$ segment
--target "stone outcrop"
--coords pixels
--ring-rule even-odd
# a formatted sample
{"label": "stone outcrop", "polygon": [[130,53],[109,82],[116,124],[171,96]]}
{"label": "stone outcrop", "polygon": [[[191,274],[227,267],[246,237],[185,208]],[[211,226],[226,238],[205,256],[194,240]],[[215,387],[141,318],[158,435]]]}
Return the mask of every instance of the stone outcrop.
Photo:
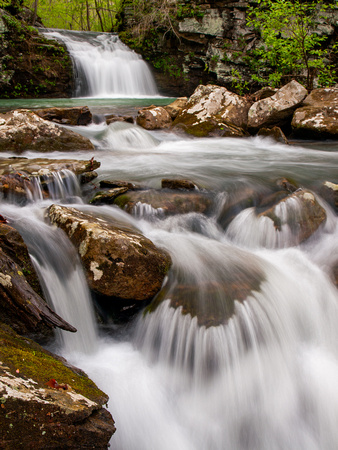
{"label": "stone outcrop", "polygon": [[28,110],[15,110],[7,113],[0,114],[0,151],[13,151],[19,154],[29,150],[43,152],[85,150],[93,150],[94,147],[90,140],[77,133],[41,118],[33,112]]}
{"label": "stone outcrop", "polygon": [[155,247],[153,243],[135,230],[124,228],[116,224],[84,214],[73,208],[68,208],[56,205],[52,205],[48,210],[48,216],[50,221],[65,231],[78,251],[85,270],[86,275],[90,288],[100,295],[123,301],[130,302],[150,300],[160,289],[164,278],[171,265],[171,260],[168,254],[164,251]]}
{"label": "stone outcrop", "polygon": [[68,331],[76,332],[76,329],[65,321],[54,312],[40,296],[42,294],[40,285],[34,269],[30,260],[27,248],[22,238],[18,232],[7,224],[0,224],[0,304],[1,320],[11,325],[14,329],[22,334],[41,333],[47,335],[50,328],[59,327]]}
{"label": "stone outcrop", "polygon": [[51,108],[38,109],[34,110],[35,114],[36,114],[43,119],[46,120],[61,124],[74,126],[79,125],[89,125],[92,121],[92,114],[87,106],[78,106],[80,107],[59,108],[55,107]]}
{"label": "stone outcrop", "polygon": [[108,401],[108,396],[98,389],[85,373],[67,364],[65,360],[47,351],[31,340],[18,336],[7,326],[0,324],[0,393],[1,400],[0,417],[0,447],[8,449],[61,448],[89,448],[104,449],[108,448],[110,439],[115,430],[114,422],[110,414],[104,406]]}
{"label": "stone outcrop", "polygon": [[287,119],[292,115],[296,108],[300,105],[307,95],[307,90],[300,84],[294,80],[281,88],[272,96],[255,102],[250,108],[248,114],[248,127],[254,130],[262,127],[277,126],[281,126],[285,125]]}
{"label": "stone outcrop", "polygon": [[305,99],[301,107],[296,110],[293,116],[291,125],[292,125],[293,134],[296,136],[311,139],[338,139],[338,88],[328,88],[326,89],[315,89]]}
{"label": "stone outcrop", "polygon": [[299,189],[287,197],[282,200],[271,208],[259,214],[258,217],[267,217],[273,222],[276,232],[281,231],[284,227],[288,227],[293,237],[292,242],[294,245],[298,245],[313,235],[313,233],[326,221],[326,213],[324,208],[320,205],[312,192],[305,190]]}
{"label": "stone outcrop", "polygon": [[188,133],[198,137],[215,136],[232,136],[241,137],[246,135],[245,130],[247,125],[248,115],[250,104],[246,99],[235,94],[223,87],[212,85],[204,86],[200,84],[196,89],[185,106],[178,115],[173,123],[173,126],[182,129]]}
{"label": "stone outcrop", "polygon": [[149,130],[168,128],[172,125],[172,119],[170,115],[167,110],[160,106],[156,107],[154,106],[150,106],[140,110],[136,119],[136,123],[142,127]]}

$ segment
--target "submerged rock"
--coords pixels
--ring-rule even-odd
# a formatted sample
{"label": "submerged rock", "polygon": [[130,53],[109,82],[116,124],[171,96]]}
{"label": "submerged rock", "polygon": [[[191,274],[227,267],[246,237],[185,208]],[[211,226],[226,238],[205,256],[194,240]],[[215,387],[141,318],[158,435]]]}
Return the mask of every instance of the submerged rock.
{"label": "submerged rock", "polygon": [[52,205],[48,210],[48,216],[51,222],[64,230],[78,251],[85,270],[90,288],[97,294],[128,302],[150,300],[160,289],[165,276],[169,269],[171,264],[170,256],[164,251],[155,247],[153,243],[136,231],[123,227],[119,224],[92,217],[73,208],[68,208],[56,205]]}
{"label": "submerged rock", "polygon": [[175,179],[162,179],[161,182],[161,187],[165,189],[182,190],[194,190],[198,189],[197,185],[193,182],[189,180]]}
{"label": "submerged rock", "polygon": [[93,150],[94,147],[90,140],[73,131],[43,119],[33,112],[29,110],[22,109],[0,114],[0,151],[13,151],[19,154],[25,151],[37,151],[41,152],[64,151]]}
{"label": "submerged rock", "polygon": [[245,129],[247,125],[248,111],[250,107],[250,103],[246,99],[235,94],[223,87],[211,85],[199,85],[175,120],[172,126],[180,128],[188,133],[198,137],[215,136],[237,136],[241,137],[246,135]]}
{"label": "submerged rock", "polygon": [[290,119],[294,111],[303,101],[307,94],[307,90],[299,83],[294,80],[281,88],[273,95],[271,97],[265,98],[254,103],[250,108],[248,114],[248,127],[252,129],[257,129],[263,127],[278,126],[282,126],[289,117]]}
{"label": "submerged rock", "polygon": [[0,323],[0,393],[1,397],[0,420],[0,447],[9,449],[58,448],[88,448],[107,449],[110,438],[115,431],[114,422],[109,412],[103,407],[108,401],[108,396],[98,389],[85,373],[67,364],[65,360],[45,350],[33,341],[16,335],[10,328]]}
{"label": "submerged rock", "polygon": [[197,191],[188,191],[184,192],[181,190],[172,191],[154,190],[146,190],[142,191],[129,191],[124,194],[117,197],[114,203],[131,214],[137,207],[141,207],[143,205],[150,205],[151,207],[165,215],[182,214],[193,212],[206,213],[211,207],[213,203],[213,199],[209,194]]}
{"label": "submerged rock", "polygon": [[[200,273],[190,273],[189,268],[181,267],[175,267],[175,259],[172,272],[166,285],[147,308],[147,312],[154,312],[163,301],[169,300],[170,306],[176,309],[180,309],[181,314],[197,318],[198,325],[208,327],[225,324],[235,313],[235,302],[242,302],[256,291],[260,291],[260,285],[265,279],[265,275],[258,258],[241,250],[224,246],[220,255],[219,248],[215,248],[215,256],[206,249],[201,255],[196,254],[192,266],[198,268],[201,263],[206,268]],[[210,271],[211,261],[214,256],[218,266],[215,271]]]}

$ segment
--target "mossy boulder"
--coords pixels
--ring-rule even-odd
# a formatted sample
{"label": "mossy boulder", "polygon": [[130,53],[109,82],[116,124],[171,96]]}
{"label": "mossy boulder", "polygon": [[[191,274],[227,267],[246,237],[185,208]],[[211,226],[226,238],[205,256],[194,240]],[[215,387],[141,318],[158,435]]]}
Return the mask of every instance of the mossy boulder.
{"label": "mossy boulder", "polygon": [[114,422],[109,412],[103,407],[108,402],[108,396],[98,389],[85,373],[71,366],[63,359],[47,351],[31,340],[18,336],[8,326],[0,324],[0,447],[9,449],[62,448],[90,448],[107,449],[109,440],[115,431]]}
{"label": "mossy boulder", "polygon": [[165,276],[171,266],[171,258],[165,251],[158,248],[148,239],[135,230],[122,227],[119,223],[96,218],[72,208],[68,208],[53,204],[48,210],[48,217],[51,222],[64,230],[76,248],[82,261],[90,288],[97,294],[110,298],[112,302],[115,300],[129,302],[134,302],[150,300],[160,289]]}
{"label": "mossy boulder", "polygon": [[305,106],[296,110],[293,116],[291,124],[293,133],[295,136],[307,139],[331,139],[338,140],[338,104],[336,105],[318,107],[314,106]]}

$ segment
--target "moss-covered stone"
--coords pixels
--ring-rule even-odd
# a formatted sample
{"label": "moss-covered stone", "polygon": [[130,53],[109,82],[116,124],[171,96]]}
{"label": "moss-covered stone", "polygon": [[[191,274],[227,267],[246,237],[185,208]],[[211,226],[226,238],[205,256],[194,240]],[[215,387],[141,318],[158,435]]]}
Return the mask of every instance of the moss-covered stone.
{"label": "moss-covered stone", "polygon": [[18,336],[7,326],[0,323],[0,448],[22,448],[28,449],[37,448],[107,448],[109,439],[115,430],[114,422],[109,413],[103,406],[108,401],[108,397],[81,371],[71,366],[63,359],[47,351],[31,340]]}

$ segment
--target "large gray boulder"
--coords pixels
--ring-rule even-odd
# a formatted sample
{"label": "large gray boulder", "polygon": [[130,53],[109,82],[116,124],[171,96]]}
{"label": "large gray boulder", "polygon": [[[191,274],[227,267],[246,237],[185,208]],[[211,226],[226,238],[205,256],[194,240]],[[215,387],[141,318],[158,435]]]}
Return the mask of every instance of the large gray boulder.
{"label": "large gray boulder", "polygon": [[164,251],[155,247],[153,243],[136,231],[119,226],[101,219],[96,218],[72,208],[63,207],[58,205],[52,205],[48,210],[49,221],[65,231],[76,248],[82,261],[90,288],[97,294],[128,302],[143,301],[151,299],[160,289],[165,276],[169,269],[171,264],[170,256]]}
{"label": "large gray boulder", "polygon": [[307,90],[299,83],[294,80],[281,88],[273,95],[271,97],[265,98],[254,103],[250,108],[248,114],[248,127],[251,129],[256,130],[262,127],[280,126],[284,125],[287,119],[291,118],[294,111],[303,101],[307,94]]}
{"label": "large gray boulder", "polygon": [[0,151],[12,151],[19,154],[25,151],[34,151],[45,152],[60,151],[93,150],[94,147],[90,140],[85,137],[66,128],[60,126],[54,123],[43,119],[33,112],[29,110],[20,109],[4,113],[0,113]]}
{"label": "large gray boulder", "polygon": [[199,85],[196,89],[186,105],[175,119],[173,126],[180,128],[188,133],[198,137],[215,136],[237,136],[241,137],[246,135],[245,131],[247,124],[248,111],[250,107],[250,103],[246,99],[235,94],[223,87],[212,85]]}

